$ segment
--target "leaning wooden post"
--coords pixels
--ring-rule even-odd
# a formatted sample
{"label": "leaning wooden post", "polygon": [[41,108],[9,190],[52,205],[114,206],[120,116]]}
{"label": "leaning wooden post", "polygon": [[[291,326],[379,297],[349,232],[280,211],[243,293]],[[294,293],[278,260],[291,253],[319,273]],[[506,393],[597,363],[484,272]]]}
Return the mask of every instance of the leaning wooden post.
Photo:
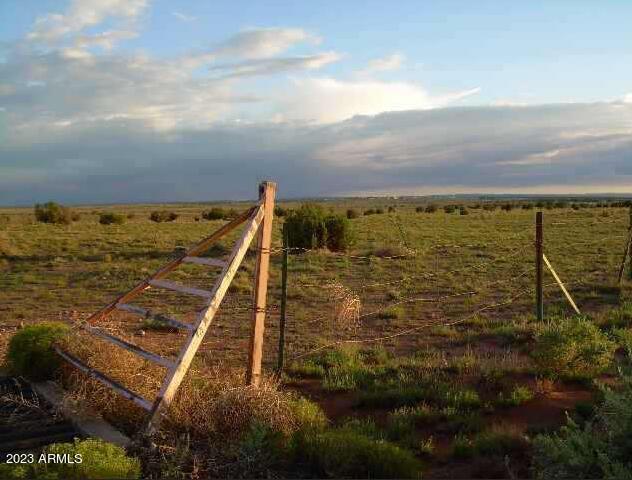
{"label": "leaning wooden post", "polygon": [[288,230],[284,222],[282,230],[283,237],[282,276],[282,286],[280,312],[280,323],[278,356],[277,371],[280,375],[284,366],[285,328],[286,330],[286,311],[287,289],[288,256]]}
{"label": "leaning wooden post", "polygon": [[[630,249],[632,242],[632,207],[630,207],[629,215],[630,215],[629,219],[628,236],[625,247],[624,252],[623,258],[621,264],[618,277],[618,283],[621,283],[626,263],[630,254]],[[632,275],[632,262],[630,267],[631,277]]]}
{"label": "leaning wooden post", "polygon": [[543,293],[543,212],[536,212],[536,232],[535,249],[536,257],[535,261],[536,273],[536,315],[538,321],[542,321],[544,316]]}
{"label": "leaning wooden post", "polygon": [[255,281],[251,335],[246,380],[247,385],[257,386],[260,380],[265,322],[266,303],[272,228],[273,215],[276,186],[275,182],[262,182],[259,188],[259,197],[264,210],[264,217],[259,231],[255,275]]}

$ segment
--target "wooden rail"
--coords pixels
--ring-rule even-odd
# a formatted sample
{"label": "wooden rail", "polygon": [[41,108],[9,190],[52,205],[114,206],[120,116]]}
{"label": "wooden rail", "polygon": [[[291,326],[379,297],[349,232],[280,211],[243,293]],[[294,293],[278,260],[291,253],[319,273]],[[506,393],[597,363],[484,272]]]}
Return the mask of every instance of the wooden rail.
{"label": "wooden rail", "polygon": [[164,315],[155,313],[147,309],[137,306],[129,304],[117,304],[116,309],[140,315],[145,318],[150,319],[167,324],[178,329],[189,330],[189,331],[193,329],[193,325],[185,323]]}
{"label": "wooden rail", "polygon": [[192,287],[185,286],[178,283],[165,280],[149,280],[149,285],[153,287],[157,287],[167,289],[181,293],[192,295],[199,296],[203,298],[210,298],[212,294],[210,291],[205,290]]}
{"label": "wooden rail", "polygon": [[55,347],[55,351],[63,358],[71,364],[80,370],[104,384],[124,397],[132,401],[141,407],[146,410],[151,410],[151,402],[150,402],[139,395],[126,388],[119,383],[106,376],[97,370],[90,367],[74,356],[73,355],[62,350],[58,347]]}
{"label": "wooden rail", "polygon": [[[255,304],[248,367],[248,383],[256,385],[260,376],[272,223],[276,184],[264,181],[260,186],[259,203],[235,218],[177,258],[170,261],[152,275],[91,316],[84,327],[87,332],[166,368],[167,372],[158,396],[152,403],[73,356],[57,347],[55,349],[60,356],[73,365],[151,413],[144,432],[153,433],[181,383],[216,313],[254,238],[259,231],[254,300]],[[106,316],[115,309],[157,320],[179,329],[188,331],[187,340],[174,361],[148,351],[92,325]],[[204,298],[204,307],[197,313],[195,324],[189,324],[129,303],[130,300],[152,287],[161,288]],[[183,285],[163,278],[183,263],[188,263],[222,268],[221,272],[211,291]],[[198,256],[206,251],[209,246],[243,223],[248,223],[226,261]]]}
{"label": "wooden rail", "polygon": [[168,359],[147,351],[135,345],[120,338],[116,337],[101,329],[86,325],[83,328],[90,333],[131,352],[166,368],[173,368],[174,362]]}
{"label": "wooden rail", "polygon": [[193,257],[187,256],[182,259],[184,263],[190,263],[202,265],[218,267],[223,268],[225,267],[227,262],[223,260],[211,258],[201,257]]}

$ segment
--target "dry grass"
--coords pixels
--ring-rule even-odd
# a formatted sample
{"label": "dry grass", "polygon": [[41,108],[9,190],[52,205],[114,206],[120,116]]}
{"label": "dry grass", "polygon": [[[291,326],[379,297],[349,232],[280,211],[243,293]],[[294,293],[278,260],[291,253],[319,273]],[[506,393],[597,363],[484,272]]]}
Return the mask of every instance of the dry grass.
{"label": "dry grass", "polygon": [[328,295],[328,303],[333,307],[332,310],[333,327],[337,329],[352,330],[360,329],[361,323],[360,315],[361,307],[361,301],[359,296],[350,289],[335,281],[323,286]]}
{"label": "dry grass", "polygon": [[[165,370],[129,352],[112,346],[86,334],[78,332],[65,340],[62,348],[75,356],[91,367],[100,371],[146,399],[153,400],[158,392]],[[128,432],[133,432],[141,425],[146,416],[146,412],[101,383],[69,365],[64,365],[62,375],[63,383],[70,393],[64,402],[80,413],[84,406],[97,411],[106,419]]]}
{"label": "dry grass", "polygon": [[269,377],[262,378],[260,385],[256,388],[244,385],[244,376],[243,371],[222,366],[217,366],[203,371],[190,371],[180,389],[169,411],[168,417],[164,424],[166,430],[188,433],[193,437],[212,437],[230,442],[239,438],[245,433],[253,422],[264,424],[274,431],[289,434],[297,427],[292,408],[292,401],[296,398],[291,393],[281,391],[277,381]]}
{"label": "dry grass", "polygon": [[[279,390],[278,381],[270,377],[263,377],[258,388],[244,385],[244,370],[221,365],[194,367],[187,374],[169,410],[168,415],[162,426],[164,433],[188,434],[192,438],[206,438],[213,437],[225,441],[236,440],[255,422],[264,424],[273,430],[287,435],[297,428],[291,405],[296,395]],[[92,339],[83,334],[77,334],[66,341],[63,347],[88,364],[150,401],[154,401],[164,377],[164,370],[125,351]],[[65,403],[79,413],[86,407],[97,411],[104,417],[130,433],[135,433],[147,417],[146,412],[100,383],[75,369],[69,367],[64,372],[64,383],[69,390]]]}

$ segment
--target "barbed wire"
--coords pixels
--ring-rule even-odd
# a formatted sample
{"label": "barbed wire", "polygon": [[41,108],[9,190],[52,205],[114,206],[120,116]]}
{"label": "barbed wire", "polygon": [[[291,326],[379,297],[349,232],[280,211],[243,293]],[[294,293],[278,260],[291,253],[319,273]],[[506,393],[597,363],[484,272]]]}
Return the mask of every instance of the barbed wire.
{"label": "barbed wire", "polygon": [[[465,322],[475,317],[485,311],[506,306],[512,304],[519,298],[529,293],[533,294],[536,290],[533,286],[520,291],[516,294],[503,301],[488,304],[461,318],[453,321],[441,323],[430,322],[403,330],[395,333],[367,339],[346,339],[340,340],[323,345],[289,358],[288,361],[294,361],[330,348],[345,344],[353,344],[374,343],[412,334],[422,329],[434,327],[451,327]],[[559,285],[555,282],[549,284],[543,285],[543,288],[548,288]],[[566,286],[578,283],[582,283],[582,281],[565,283]]]}

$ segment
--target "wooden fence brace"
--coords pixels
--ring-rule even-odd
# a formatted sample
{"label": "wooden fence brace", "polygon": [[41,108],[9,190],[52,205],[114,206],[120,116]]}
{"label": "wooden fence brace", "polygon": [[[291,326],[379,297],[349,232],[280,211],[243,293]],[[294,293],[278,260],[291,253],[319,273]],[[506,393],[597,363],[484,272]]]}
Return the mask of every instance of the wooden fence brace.
{"label": "wooden fence brace", "polygon": [[536,273],[536,283],[535,287],[536,291],[536,315],[538,321],[542,321],[544,316],[543,291],[543,212],[536,212],[536,230],[535,251],[536,257],[535,261]]}
{"label": "wooden fence brace", "polygon": [[571,305],[577,314],[581,314],[581,313],[570,294],[566,288],[553,268],[551,264],[546,255],[543,255],[543,259],[546,265],[558,284],[568,300]]}
{"label": "wooden fence brace", "polygon": [[[142,433],[149,434],[154,432],[181,383],[230,285],[254,238],[259,231],[259,244],[255,296],[256,303],[252,344],[256,347],[252,371],[258,379],[260,372],[263,332],[274,202],[275,183],[265,182],[259,186],[259,203],[226,224],[188,250],[166,264],[150,276],[91,316],[85,323],[84,330],[168,369],[159,393],[153,402],[143,398],[56,346],[57,353],[74,366],[150,412],[150,417]],[[188,336],[175,362],[147,351],[138,346],[91,325],[116,309],[129,312],[148,318],[156,318],[180,329],[188,330]],[[204,307],[198,311],[195,322],[188,324],[126,302],[152,287],[164,288],[205,298]],[[184,262],[223,268],[211,291],[199,289],[162,279]],[[209,246],[244,222],[248,224],[235,244],[227,261],[199,257]]]}
{"label": "wooden fence brace", "polygon": [[284,222],[282,230],[283,240],[282,273],[282,285],[280,311],[279,341],[277,371],[278,375],[282,373],[284,366],[285,331],[286,329],[286,312],[287,290],[288,257],[288,250],[289,246],[288,237],[288,230]]}
{"label": "wooden fence brace", "polygon": [[[632,244],[632,207],[630,207],[629,214],[629,219],[628,236],[623,256],[618,276],[618,284],[620,284],[622,280],[625,267],[627,261],[630,254],[630,248]],[[631,272],[632,270],[632,263],[631,265]]]}
{"label": "wooden fence brace", "polygon": [[261,182],[259,189],[260,202],[264,213],[257,244],[257,257],[255,273],[255,285],[253,299],[254,307],[252,317],[252,324],[249,353],[246,377],[246,384],[256,386],[260,383],[263,343],[263,339],[265,324],[265,315],[271,241],[273,216],[276,187],[275,182]]}
{"label": "wooden fence brace", "polygon": [[215,284],[211,296],[208,300],[206,306],[199,313],[196,320],[194,329],[189,335],[187,341],[181,350],[174,367],[166,376],[160,391],[152,407],[150,418],[145,427],[144,433],[149,435],[155,432],[161,420],[164,413],[171,402],[185,375],[189,368],[194,356],[202,342],[207,331],[245,255],[250,244],[257,232],[264,217],[264,206],[260,204],[251,216],[250,221],[240,239],[234,246],[227,264],[222,271]]}

